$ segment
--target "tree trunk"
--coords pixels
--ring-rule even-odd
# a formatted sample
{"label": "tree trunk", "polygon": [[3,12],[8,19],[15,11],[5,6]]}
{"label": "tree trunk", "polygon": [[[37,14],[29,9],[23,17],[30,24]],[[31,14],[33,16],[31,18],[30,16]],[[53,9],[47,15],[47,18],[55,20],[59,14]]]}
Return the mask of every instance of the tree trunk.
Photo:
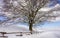
{"label": "tree trunk", "polygon": [[29,23],[29,30],[31,33],[32,35],[33,28],[32,30],[33,24],[32,20],[30,20]]}
{"label": "tree trunk", "polygon": [[32,35],[33,28],[32,30],[32,28],[33,24],[31,22],[29,25],[29,29]]}
{"label": "tree trunk", "polygon": [[29,25],[29,30],[32,31],[33,30],[32,27],[34,25],[30,24]]}

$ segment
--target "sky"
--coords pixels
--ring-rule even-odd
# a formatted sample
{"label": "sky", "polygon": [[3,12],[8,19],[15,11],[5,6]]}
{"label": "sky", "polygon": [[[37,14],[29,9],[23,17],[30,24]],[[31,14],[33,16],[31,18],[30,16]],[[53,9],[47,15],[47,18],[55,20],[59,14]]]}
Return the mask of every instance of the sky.
{"label": "sky", "polygon": [[60,0],[55,0],[57,1],[51,0],[51,4],[50,2],[49,7],[55,6],[57,3],[60,4]]}
{"label": "sky", "polygon": [[0,16],[0,21],[3,21],[7,19],[6,17],[2,16]]}
{"label": "sky", "polygon": [[[46,22],[41,26],[46,27],[60,27],[60,21],[56,21],[58,22],[50,22],[52,23],[48,22]],[[59,4],[60,4],[60,0],[55,1],[58,2],[56,3],[52,0],[51,1],[51,2],[49,6],[51,7],[56,5],[58,3]],[[0,21],[3,21],[7,19],[3,16],[0,16]],[[2,1],[3,0],[0,0],[0,6],[2,2]],[[19,25],[24,25],[22,24],[21,24]],[[26,24],[25,23],[25,25],[26,25]]]}

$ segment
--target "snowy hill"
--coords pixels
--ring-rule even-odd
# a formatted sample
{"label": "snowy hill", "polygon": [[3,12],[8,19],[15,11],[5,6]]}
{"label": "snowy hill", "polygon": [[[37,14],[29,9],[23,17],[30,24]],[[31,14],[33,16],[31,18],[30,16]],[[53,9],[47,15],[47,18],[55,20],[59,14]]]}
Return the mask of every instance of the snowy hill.
{"label": "snowy hill", "polygon": [[[39,33],[31,34],[29,35],[23,34],[23,36],[15,36],[20,34],[6,34],[4,35],[9,37],[7,38],[60,38],[60,30],[56,29],[55,31],[55,28],[52,32],[50,28],[50,32],[48,28],[47,30],[45,29],[46,30],[42,29],[44,30],[38,28],[36,29],[40,29],[38,30],[34,29],[37,31],[41,32]],[[8,26],[5,27],[3,26],[1,27],[0,25],[0,33],[1,31],[4,32],[4,31],[7,32],[21,32],[21,31],[25,32],[23,31],[28,32],[29,31],[27,26],[23,25],[20,25],[20,26],[16,24]],[[52,27],[52,29],[53,29],[53,28]],[[42,30],[40,31],[39,30],[40,30]]]}
{"label": "snowy hill", "polygon": [[0,32],[5,32],[3,31],[8,32],[20,32],[25,31],[29,31],[28,28],[28,27],[22,25],[18,26],[18,24],[13,24],[15,25],[5,26],[0,26]]}
{"label": "snowy hill", "polygon": [[23,34],[23,36],[16,36],[16,34],[9,34],[5,35],[10,37],[7,38],[60,38],[60,31],[46,31],[48,32],[39,33],[35,34],[37,33],[30,35]]}

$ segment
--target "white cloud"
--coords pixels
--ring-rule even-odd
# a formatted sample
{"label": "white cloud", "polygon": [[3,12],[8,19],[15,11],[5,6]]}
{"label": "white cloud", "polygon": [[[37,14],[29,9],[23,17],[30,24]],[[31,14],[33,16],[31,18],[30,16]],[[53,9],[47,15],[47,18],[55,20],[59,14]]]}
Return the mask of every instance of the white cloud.
{"label": "white cloud", "polygon": [[60,4],[56,4],[55,7],[60,7]]}
{"label": "white cloud", "polygon": [[57,16],[56,21],[60,21],[60,17],[58,17]]}
{"label": "white cloud", "polygon": [[51,10],[51,8],[45,7],[46,8],[42,8],[38,11],[47,11]]}

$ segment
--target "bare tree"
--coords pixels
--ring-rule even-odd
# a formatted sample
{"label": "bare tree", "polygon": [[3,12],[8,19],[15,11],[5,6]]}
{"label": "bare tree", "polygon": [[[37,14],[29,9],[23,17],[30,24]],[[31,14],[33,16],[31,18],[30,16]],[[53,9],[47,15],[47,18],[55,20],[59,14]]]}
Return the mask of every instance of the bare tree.
{"label": "bare tree", "polygon": [[34,25],[38,23],[40,23],[46,21],[48,18],[48,14],[50,14],[52,13],[40,11],[41,8],[45,6],[48,2],[50,0],[4,0],[4,5],[5,3],[4,8],[4,12],[5,12],[9,13],[7,14],[10,19],[10,20],[14,20],[14,21],[18,18],[20,19],[16,21],[19,22],[27,22],[29,25],[29,29],[31,33],[33,30],[32,28],[33,26]]}

